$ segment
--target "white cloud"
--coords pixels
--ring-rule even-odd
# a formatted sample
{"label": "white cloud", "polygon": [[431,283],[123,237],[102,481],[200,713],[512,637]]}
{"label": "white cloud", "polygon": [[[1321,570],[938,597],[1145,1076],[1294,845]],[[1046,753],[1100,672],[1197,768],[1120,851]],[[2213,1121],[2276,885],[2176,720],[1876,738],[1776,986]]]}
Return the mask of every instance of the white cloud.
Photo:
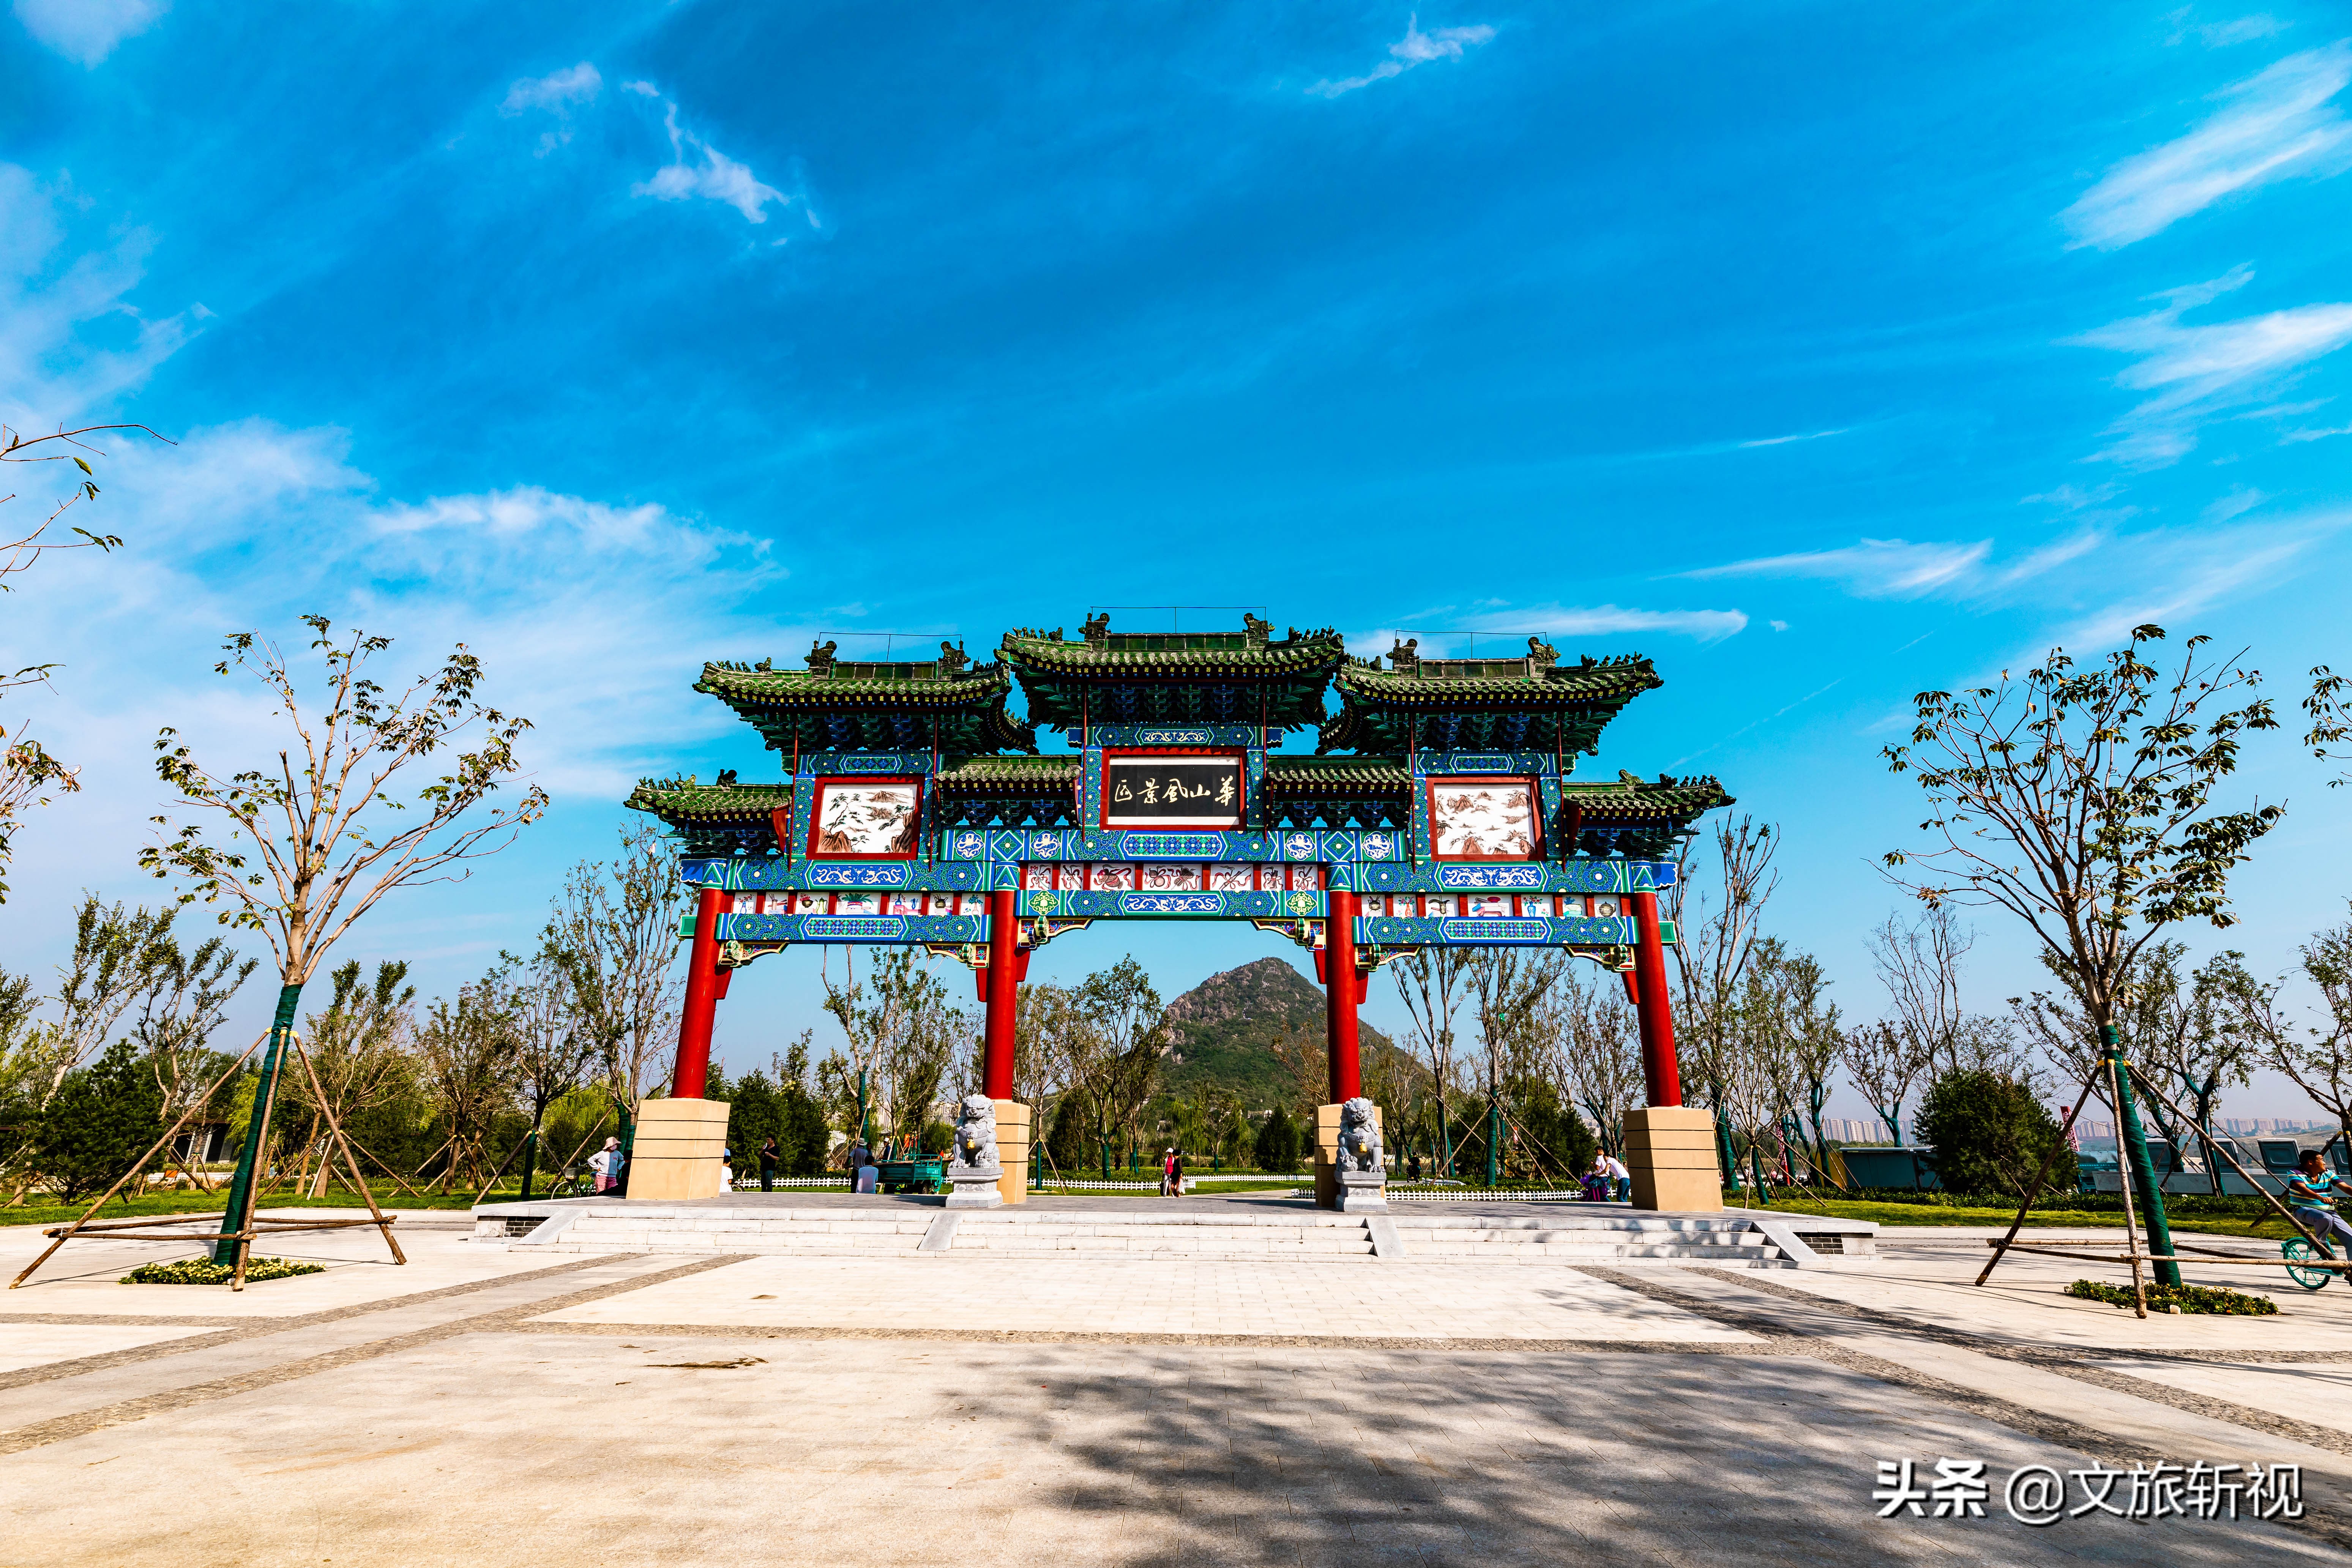
{"label": "white cloud", "polygon": [[2352,435],[2352,426],[2332,427],[2295,429],[2284,433],[2281,437],[2281,444],[2294,444],[2313,441],[2348,435]]}
{"label": "white cloud", "polygon": [[58,53],[88,68],[96,68],[123,40],[151,28],[169,10],[169,0],[15,0],[15,13],[29,35]]}
{"label": "white cloud", "polygon": [[1486,635],[1587,637],[1652,632],[1692,637],[1705,644],[1721,640],[1745,630],[1749,617],[1739,610],[1649,610],[1606,604],[1593,606],[1566,606],[1556,604],[1505,607],[1458,621],[1460,630]]}
{"label": "white cloud", "polygon": [[539,79],[522,79],[512,83],[499,112],[512,117],[534,109],[568,116],[572,104],[593,102],[601,91],[604,80],[593,63],[585,61]]}
{"label": "white cloud", "polygon": [[2210,523],[2225,522],[2252,510],[2269,499],[2267,494],[2258,489],[2239,488],[2209,504],[2200,514],[2201,521]]}
{"label": "white cloud", "polygon": [[2218,23],[2200,23],[2194,20],[2193,8],[2185,7],[2168,14],[2166,18],[2175,28],[2167,43],[2175,46],[2193,37],[2205,47],[2222,47],[2277,35],[2291,26],[2266,14],[2255,14]]}
{"label": "white cloud", "polygon": [[1364,75],[1342,79],[1318,81],[1306,90],[1311,95],[1333,99],[1436,60],[1461,60],[1467,47],[1484,44],[1496,36],[1494,27],[1484,25],[1443,28],[1423,33],[1417,28],[1417,14],[1409,18],[1406,36],[1390,47],[1390,57]]}
{"label": "white cloud", "polygon": [[666,127],[673,150],[673,162],[646,180],[632,186],[632,195],[669,201],[703,197],[733,205],[751,224],[763,224],[767,219],[766,206],[771,201],[788,210],[797,198],[759,181],[749,166],[730,158],[680,125],[676,104],[660,94],[649,82],[639,80],[625,84],[627,90],[662,102]]}
{"label": "white cloud", "polygon": [[514,117],[533,110],[552,114],[560,122],[555,128],[541,132],[534,156],[544,157],[571,142],[572,134],[569,122],[573,105],[593,103],[601,93],[604,79],[592,62],[584,61],[541,78],[519,79],[512,84],[499,110],[502,117]]}
{"label": "white cloud", "polygon": [[2352,80],[2352,39],[2341,41],[2289,57],[2215,95],[2228,104],[2185,136],[2120,162],[2060,216],[2078,246],[2114,249],[2152,235],[2232,193],[2294,176],[2325,177],[2352,165],[2352,128],[2331,100]]}
{"label": "white cloud", "polygon": [[2209,325],[2182,325],[2183,313],[2251,280],[2251,269],[2242,267],[2221,279],[2168,292],[2165,308],[2063,341],[2071,346],[2095,347],[2138,356],[2116,380],[2119,386],[2153,393],[2109,428],[2117,440],[2097,457],[2139,468],[2161,467],[2194,449],[2196,427],[2205,420],[2265,396],[2293,372],[2352,342],[2352,303],[2316,303]]}
{"label": "white cloud", "polygon": [[1906,541],[1864,539],[1853,546],[1746,560],[1681,574],[1693,578],[1743,576],[1797,577],[1837,582],[1862,597],[1914,598],[1976,580],[1993,546],[1990,540],[1969,542],[1912,542]]}
{"label": "white cloud", "polygon": [[[17,165],[0,163],[0,418],[20,428],[77,422],[122,392],[132,390],[193,335],[187,312],[151,321],[127,299],[141,280],[152,240],[144,230],[111,231],[108,243],[61,262],[71,201]],[[79,336],[84,325],[114,317],[131,322],[130,331],[112,334],[118,346],[97,348]]]}
{"label": "white cloud", "polygon": [[2127,568],[2140,582],[2121,584],[2113,601],[2064,626],[2051,641],[2067,647],[2109,647],[2127,637],[2132,626],[2151,623],[2178,628],[2227,598],[2278,585],[2295,573],[2297,561],[2311,548],[2352,525],[2352,513],[2330,512],[2288,520],[2218,527],[2211,525],[2134,536]]}

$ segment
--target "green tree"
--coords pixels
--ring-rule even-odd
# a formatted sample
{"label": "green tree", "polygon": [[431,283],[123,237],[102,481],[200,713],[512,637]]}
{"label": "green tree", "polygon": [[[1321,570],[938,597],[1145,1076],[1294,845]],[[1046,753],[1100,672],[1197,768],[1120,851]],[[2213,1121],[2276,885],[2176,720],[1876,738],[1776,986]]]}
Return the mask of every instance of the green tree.
{"label": "green tree", "polygon": [[1961,1193],[1996,1193],[2020,1198],[2063,1135],[2055,1120],[2030,1085],[1987,1068],[1955,1068],[1940,1074],[1930,1085],[1916,1125],[1921,1139],[1934,1149],[1937,1173],[1946,1190]]}
{"label": "green tree", "polygon": [[[220,904],[220,924],[261,931],[278,964],[281,988],[258,1082],[258,1102],[222,1221],[223,1235],[248,1229],[260,1145],[304,988],[335,942],[393,889],[425,879],[465,875],[465,863],[499,851],[547,808],[546,794],[533,784],[512,807],[478,812],[522,766],[515,746],[530,724],[479,702],[483,666],[465,644],[457,645],[436,670],[394,692],[368,675],[368,664],[393,641],[356,630],[336,638],[326,617],[303,616],[323,669],[324,703],[309,703],[292,664],[278,647],[247,632],[228,637],[216,674],[240,668],[257,677],[294,735],[272,761],[222,775],[200,763],[174,728],[161,729],[155,743],[158,776],[176,792],[177,832],[172,809],[153,819],[170,836],[142,851],[139,863],[158,878],[183,879],[182,901]],[[218,842],[205,837],[205,813],[227,831]],[[236,1244],[219,1243],[215,1261],[234,1263]],[[392,792],[416,784],[405,801]]]}
{"label": "green tree", "polygon": [[36,1157],[47,1179],[65,1203],[101,1191],[124,1175],[162,1134],[161,1097],[153,1077],[130,1040],[121,1040],[108,1047],[92,1064],[69,1073],[39,1118]]}
{"label": "green tree", "polygon": [[1591,1129],[1573,1109],[1565,1104],[1554,1085],[1546,1079],[1530,1076],[1517,1079],[1507,1086],[1504,1097],[1517,1137],[1507,1148],[1507,1171],[1511,1179],[1544,1182],[1576,1181],[1592,1165],[1599,1145]]}
{"label": "green tree", "polygon": [[1095,1118],[1082,1093],[1072,1089],[1058,1096],[1045,1140],[1050,1173],[1066,1179],[1092,1166],[1100,1156],[1091,1131]]}
{"label": "green tree", "polygon": [[[2166,631],[2147,624],[2134,629],[2129,645],[2088,669],[2057,648],[2021,678],[1962,690],[1920,692],[1910,742],[1884,749],[1890,771],[1914,773],[1927,798],[1927,850],[1888,852],[1884,860],[1896,879],[1930,907],[1948,901],[1998,906],[2022,923],[2062,979],[2105,1060],[2116,1060],[2128,982],[2143,952],[2176,924],[2197,920],[2221,930],[2232,924],[2228,877],[2284,814],[2276,803],[2223,811],[2213,797],[2233,773],[2246,735],[2278,726],[2257,670],[2201,654],[2210,638],[2189,637],[2178,668],[2168,675],[2140,657]],[[2151,1251],[2173,1253],[2159,1184],[2141,1138],[2127,1075],[2117,1075],[2124,1091],[2116,1110],[2126,1156],[2146,1212]],[[2158,1283],[2179,1285],[2178,1264],[2158,1263]]]}
{"label": "green tree", "polygon": [[1260,1171],[1289,1173],[1298,1170],[1301,1155],[1302,1141],[1298,1128],[1280,1106],[1273,1110],[1258,1131],[1255,1142],[1255,1158]]}

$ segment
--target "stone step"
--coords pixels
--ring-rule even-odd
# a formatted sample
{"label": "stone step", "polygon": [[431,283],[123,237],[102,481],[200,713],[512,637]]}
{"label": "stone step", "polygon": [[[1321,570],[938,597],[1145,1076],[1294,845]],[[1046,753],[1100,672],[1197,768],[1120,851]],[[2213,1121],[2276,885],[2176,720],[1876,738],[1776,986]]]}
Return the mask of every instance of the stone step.
{"label": "stone step", "polygon": [[1601,1213],[1526,1215],[1394,1212],[1376,1217],[1309,1211],[1221,1213],[1022,1209],[946,1211],[927,1206],[880,1209],[724,1207],[615,1205],[545,1210],[555,1221],[540,1241],[529,1239],[537,1221],[513,1205],[488,1205],[476,1220],[477,1240],[551,1252],[729,1252],[849,1257],[946,1251],[962,1254],[1172,1259],[1369,1261],[1381,1255],[1408,1259],[1576,1264],[1697,1264],[1734,1268],[1787,1268],[1796,1263],[1746,1217],[1668,1217]]}

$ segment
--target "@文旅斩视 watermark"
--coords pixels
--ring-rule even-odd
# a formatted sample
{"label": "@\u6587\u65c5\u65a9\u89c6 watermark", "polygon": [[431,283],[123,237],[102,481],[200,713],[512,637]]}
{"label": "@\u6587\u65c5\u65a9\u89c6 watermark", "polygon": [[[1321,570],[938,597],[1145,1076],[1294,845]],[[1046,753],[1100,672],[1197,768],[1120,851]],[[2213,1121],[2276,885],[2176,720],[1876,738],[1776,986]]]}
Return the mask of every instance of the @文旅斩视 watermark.
{"label": "@\u6587\u65c5\u65a9\u89c6 watermark", "polygon": [[2168,1518],[2193,1520],[2297,1520],[2305,1515],[2299,1465],[2161,1463],[2119,1470],[2098,1465],[2065,1470],[2040,1464],[2019,1467],[1997,1485],[1983,1461],[1938,1458],[1927,1474],[1915,1459],[1877,1460],[1877,1485],[1871,1496],[1881,1518],[1982,1518],[1995,1502],[2021,1523],[2038,1528],[2099,1514],[2142,1521]]}

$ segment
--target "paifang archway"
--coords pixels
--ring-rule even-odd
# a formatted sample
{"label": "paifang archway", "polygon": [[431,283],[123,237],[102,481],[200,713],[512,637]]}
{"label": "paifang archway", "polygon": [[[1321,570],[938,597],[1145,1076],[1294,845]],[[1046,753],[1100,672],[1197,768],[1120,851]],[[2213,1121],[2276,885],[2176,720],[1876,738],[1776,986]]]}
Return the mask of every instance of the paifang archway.
{"label": "paifang archway", "polygon": [[[1288,631],[1245,614],[1239,632],[1112,633],[1103,614],[1070,639],[1061,629],[1007,632],[992,662],[975,664],[953,644],[925,661],[845,661],[824,641],[794,669],[714,661],[694,688],[729,705],[790,763],[781,782],[646,780],[627,801],[683,835],[680,877],[698,892],[672,1100],[646,1102],[631,1195],[677,1198],[715,1193],[726,1108],[703,1100],[714,1013],[734,969],[797,944],[918,944],[971,965],[986,1005],[982,1089],[996,1103],[1005,1202],[1023,1201],[1029,1112],[1013,1102],[1015,990],[1036,947],[1099,921],[1243,920],[1309,947],[1327,994],[1329,1094],[1317,1150],[1322,1177],[1339,1105],[1360,1095],[1356,1016],[1371,970],[1402,954],[1434,945],[1566,947],[1623,973],[1638,1008],[1649,1106],[1629,1117],[1626,1144],[1640,1205],[1682,1209],[1720,1206],[1710,1120],[1681,1107],[1663,948],[1675,939],[1656,898],[1674,879],[1673,847],[1703,812],[1732,803],[1714,778],[1578,782],[1571,767],[1628,701],[1664,682],[1639,655],[1566,662],[1536,637],[1515,658],[1425,659],[1402,641],[1382,660],[1350,658],[1337,630]],[[1284,750],[1289,736],[1312,731],[1312,754]],[[1070,750],[1041,753],[1039,731],[1062,736]],[[1027,718],[1007,706],[1017,682]]]}

